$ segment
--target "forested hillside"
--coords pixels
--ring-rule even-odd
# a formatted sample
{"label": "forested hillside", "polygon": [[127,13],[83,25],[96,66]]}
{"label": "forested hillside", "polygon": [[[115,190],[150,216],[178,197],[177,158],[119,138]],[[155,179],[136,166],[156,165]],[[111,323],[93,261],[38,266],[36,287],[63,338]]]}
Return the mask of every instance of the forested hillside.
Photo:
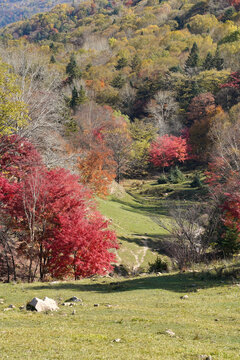
{"label": "forested hillside", "polygon": [[[171,213],[177,224],[169,227],[155,219],[176,241],[174,247],[168,243],[168,254],[174,258],[180,269],[213,256],[229,256],[239,251],[240,221],[239,205],[240,153],[239,111],[240,107],[240,2],[232,0],[215,1],[171,0],[113,1],[109,0],[58,5],[49,12],[35,15],[30,19],[12,24],[1,30],[1,63],[0,94],[3,100],[1,121],[2,151],[1,159],[3,212],[11,229],[16,229],[19,242],[17,249],[8,242],[7,260],[13,250],[19,252],[30,261],[29,276],[32,280],[33,263],[39,258],[41,279],[49,273],[57,277],[71,274],[77,277],[106,271],[111,268],[109,261],[115,258],[107,253],[110,246],[117,248],[114,235],[110,230],[102,234],[108,224],[87,204],[92,195],[103,197],[109,194],[113,180],[154,178],[161,188],[157,188],[159,200],[171,199],[175,191],[171,184],[185,183],[195,189],[200,197],[191,212],[179,209],[178,214]],[[96,230],[105,261],[101,263],[98,253],[99,267],[94,267],[87,255],[88,266],[81,262],[81,251],[75,253],[74,246],[78,244],[77,231],[72,232],[73,223],[80,233],[87,217],[91,235]],[[32,188],[26,175],[30,172],[35,185],[41,183],[39,201],[47,188],[51,207],[44,209],[38,204],[38,235],[35,235],[36,226],[26,227],[30,217],[26,215],[25,188]],[[55,190],[61,181],[65,181],[62,190],[66,195],[65,206],[58,202]],[[72,199],[68,192],[81,194],[74,213],[68,211]],[[13,222],[13,214],[25,217],[25,224]],[[10,145],[18,158],[3,155]],[[14,193],[22,194],[19,202],[11,203]],[[62,234],[70,241],[61,249]],[[180,198],[185,201],[186,189],[181,190]],[[59,207],[63,209],[61,219],[57,216]],[[29,163],[27,168],[21,163],[21,159]],[[149,189],[143,189],[139,195],[144,195]],[[49,221],[44,225],[43,213]],[[39,167],[44,176],[39,178]],[[75,175],[82,184],[79,188]],[[88,238],[83,237],[83,243],[87,244]],[[51,208],[57,219],[51,217]],[[80,216],[82,223],[75,223]],[[62,221],[68,216],[69,223]],[[188,180],[194,174],[192,183]],[[28,240],[32,246],[26,247]]]}
{"label": "forested hillside", "polygon": [[50,10],[52,8],[56,5],[60,3],[70,3],[73,1],[49,0],[39,0],[35,1],[31,0],[11,0],[7,1],[5,0],[0,0],[0,27],[3,27],[11,23],[31,17],[34,14]]}

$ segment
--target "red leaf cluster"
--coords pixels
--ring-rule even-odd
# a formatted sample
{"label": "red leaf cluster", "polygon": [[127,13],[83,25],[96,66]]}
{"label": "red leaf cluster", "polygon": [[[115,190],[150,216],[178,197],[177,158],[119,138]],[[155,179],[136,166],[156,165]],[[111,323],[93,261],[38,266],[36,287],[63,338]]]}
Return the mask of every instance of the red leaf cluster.
{"label": "red leaf cluster", "polygon": [[206,181],[209,185],[212,192],[212,196],[219,199],[222,216],[222,221],[225,226],[232,229],[236,229],[239,233],[239,242],[240,240],[240,194],[239,190],[240,186],[239,173],[229,168],[228,163],[224,158],[219,157],[214,159],[214,162],[209,164],[209,171],[205,173],[207,177]]}
{"label": "red leaf cluster", "polygon": [[182,137],[178,137],[170,135],[165,135],[158,138],[151,144],[149,154],[150,158],[150,162],[154,163],[154,166],[163,168],[168,167],[172,165],[177,162],[183,162],[189,158],[187,139]]}
{"label": "red leaf cluster", "polygon": [[18,251],[30,261],[38,259],[40,266],[40,277],[42,280],[47,273],[59,278],[75,275],[75,279],[80,276],[88,276],[94,274],[103,274],[112,269],[111,263],[115,261],[115,255],[108,250],[119,247],[117,245],[115,233],[108,229],[108,222],[96,211],[90,195],[78,181],[79,177],[64,169],[46,169],[43,164],[34,166],[36,159],[40,159],[35,149],[22,139],[20,149],[30,149],[22,154],[22,163],[18,156],[20,147],[17,143],[15,153],[13,140],[10,154],[16,154],[16,167],[7,167],[7,174],[9,178],[5,177],[3,171],[0,180],[0,211],[2,216],[19,236],[20,241]]}
{"label": "red leaf cluster", "polygon": [[[231,74],[230,75],[229,81],[226,83],[221,85],[221,88],[233,88],[240,89],[240,72],[238,71],[239,72],[235,72]],[[240,4],[240,1],[239,2]]]}
{"label": "red leaf cluster", "polygon": [[228,0],[228,1],[230,5],[235,7],[237,11],[240,7],[240,0]]}

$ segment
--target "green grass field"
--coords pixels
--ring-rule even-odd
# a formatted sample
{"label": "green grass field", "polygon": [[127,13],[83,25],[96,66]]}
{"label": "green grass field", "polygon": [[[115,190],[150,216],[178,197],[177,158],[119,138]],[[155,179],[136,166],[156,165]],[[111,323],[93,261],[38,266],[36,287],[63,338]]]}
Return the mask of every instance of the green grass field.
{"label": "green grass field", "polygon": [[[240,359],[240,321],[239,302],[240,288],[231,282],[223,282],[206,277],[203,273],[186,273],[157,276],[136,277],[127,279],[114,280],[107,278],[90,279],[75,282],[21,284],[0,284],[0,293],[5,302],[0,307],[0,360],[11,359],[42,359],[46,360],[55,359],[109,360],[113,359],[130,360],[134,359],[151,360],[199,359],[200,355],[211,355],[214,360],[233,360]],[[42,298],[46,296],[53,298],[60,303],[75,294],[83,300],[83,306],[78,305],[71,307],[60,306],[60,311],[52,313],[36,313],[17,309],[35,296]],[[15,309],[7,311],[2,311],[10,304],[16,305]],[[165,332],[170,329],[176,335],[172,337]],[[186,293],[190,297],[185,300],[179,298]],[[77,312],[72,316],[73,308]],[[100,304],[96,308],[93,304]],[[120,338],[120,342],[113,341]]]}
{"label": "green grass field", "polygon": [[[237,258],[235,264],[225,265],[226,274],[221,273],[218,269],[219,264],[212,264],[212,270],[202,265],[196,266],[194,272],[147,275],[125,278],[96,277],[75,282],[0,284],[0,297],[4,300],[0,307],[0,360],[11,359],[70,360],[72,359],[93,360],[198,360],[203,355],[211,355],[213,360],[240,360],[240,286],[237,273],[239,266]],[[99,206],[102,213],[112,221],[112,227],[116,230],[121,246],[118,252],[118,262],[127,266],[132,270],[136,270],[140,267],[146,271],[148,267],[148,263],[156,258],[158,243],[166,238],[167,233],[156,224],[153,219],[158,216],[166,220],[168,216],[167,205],[172,202],[180,202],[185,207],[196,201],[201,190],[189,188],[190,178],[184,184],[170,185],[157,185],[156,181],[126,181],[124,185],[128,193],[122,197],[112,196],[107,199],[99,199]],[[60,307],[59,311],[52,313],[37,313],[18,309],[34,297],[44,298],[46,296],[56,299]],[[61,305],[63,301],[73,296],[83,299],[83,306],[67,307]],[[11,304],[15,305],[14,309],[3,311]],[[171,337],[166,330],[174,331],[175,335]],[[189,299],[180,299],[187,294]],[[169,186],[173,190],[167,194]],[[183,193],[186,200],[182,202]]]}
{"label": "green grass field", "polygon": [[168,219],[168,205],[179,203],[186,207],[197,201],[199,196],[205,190],[192,189],[190,186],[194,174],[190,173],[184,183],[180,184],[170,184],[158,185],[156,179],[143,181],[139,180],[125,180],[123,184],[127,192],[124,197],[115,196],[111,196],[106,199],[99,199],[98,202],[100,211],[108,218],[111,219],[113,228],[117,233],[120,244],[120,248],[117,252],[118,256],[118,263],[124,264],[129,270],[136,270],[140,267],[142,271],[147,271],[149,262],[153,262],[156,258],[157,254],[161,241],[167,238],[170,235],[154,221],[154,218]]}

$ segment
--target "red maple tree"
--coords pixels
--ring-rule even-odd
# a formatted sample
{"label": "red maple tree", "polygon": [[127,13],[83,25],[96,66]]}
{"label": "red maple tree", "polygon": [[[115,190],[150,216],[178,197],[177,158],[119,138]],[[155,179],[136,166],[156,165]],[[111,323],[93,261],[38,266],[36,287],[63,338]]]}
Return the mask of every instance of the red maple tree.
{"label": "red maple tree", "polygon": [[0,171],[6,176],[12,177],[13,176],[20,179],[24,173],[27,174],[32,168],[36,168],[38,166],[42,166],[42,160],[41,156],[36,149],[30,142],[23,138],[17,135],[12,135],[8,136],[0,136]]}
{"label": "red maple tree", "polygon": [[[221,88],[231,88],[240,89],[240,72],[238,71],[230,74],[228,82],[221,85]],[[239,2],[240,4],[240,1]]]}
{"label": "red maple tree", "polygon": [[187,139],[182,137],[178,137],[171,135],[165,135],[158,138],[151,144],[149,154],[150,158],[150,162],[154,163],[154,166],[163,168],[168,167],[178,162],[183,162],[189,158]]}
{"label": "red maple tree", "polygon": [[227,239],[223,246],[230,252],[240,248],[240,194],[239,190],[240,186],[239,170],[232,167],[232,164],[227,157],[215,157],[213,161],[209,165],[209,169],[206,173],[206,181],[210,188],[212,198],[217,205],[219,209],[221,216],[220,215],[221,222],[224,226],[223,230],[221,234],[221,239],[225,239],[229,231],[233,233],[235,238],[234,242],[232,242]]}
{"label": "red maple tree", "polygon": [[0,178],[0,211],[5,224],[7,223],[18,239],[17,246],[17,252],[26,259],[28,266],[28,280],[33,281],[35,274],[34,266],[38,266],[41,281],[45,278],[47,274],[60,278],[68,276],[87,276],[98,273],[103,274],[112,269],[111,263],[115,261],[115,255],[108,250],[118,247],[115,232],[108,230],[108,221],[101,216],[95,209],[90,193],[79,182],[79,177],[64,169],[55,169],[49,170],[42,166],[33,166],[33,162],[29,161],[30,166],[20,173],[18,169],[22,169],[20,162],[15,176],[15,168],[12,169],[12,176],[5,177],[3,172]]}

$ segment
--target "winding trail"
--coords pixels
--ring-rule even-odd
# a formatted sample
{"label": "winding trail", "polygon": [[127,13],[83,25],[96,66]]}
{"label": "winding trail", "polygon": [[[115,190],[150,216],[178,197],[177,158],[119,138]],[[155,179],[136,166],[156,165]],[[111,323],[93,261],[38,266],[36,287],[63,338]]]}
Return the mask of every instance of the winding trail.
{"label": "winding trail", "polygon": [[139,268],[140,268],[143,263],[148,249],[149,249],[148,244],[147,237],[143,236],[141,238],[144,245],[145,246],[141,249],[136,253],[135,254],[132,250],[131,252],[135,259],[136,263],[133,268],[134,272],[135,271]]}

